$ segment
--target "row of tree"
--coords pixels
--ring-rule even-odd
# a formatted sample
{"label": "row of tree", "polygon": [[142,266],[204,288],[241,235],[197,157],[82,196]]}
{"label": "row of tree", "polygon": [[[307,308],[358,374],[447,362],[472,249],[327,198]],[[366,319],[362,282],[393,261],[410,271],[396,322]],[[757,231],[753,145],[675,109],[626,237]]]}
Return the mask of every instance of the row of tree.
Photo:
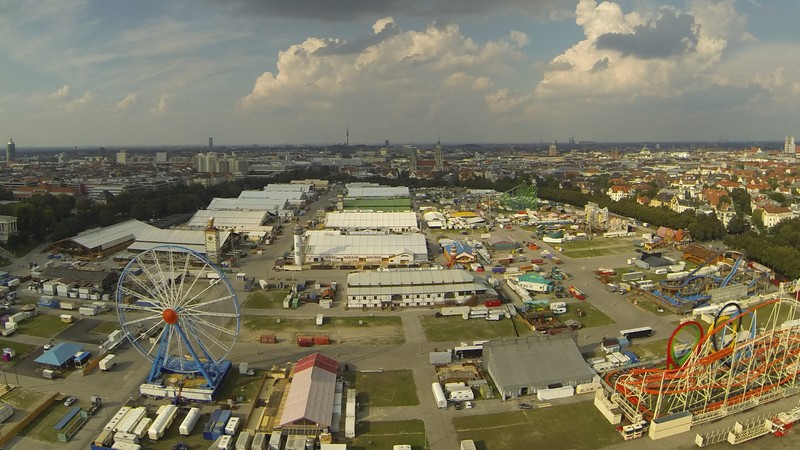
{"label": "row of tree", "polygon": [[778,273],[790,279],[800,278],[800,219],[784,220],[774,227],[761,234],[750,232],[736,236],[728,236],[724,242],[729,247],[741,251],[750,258],[772,269]]}

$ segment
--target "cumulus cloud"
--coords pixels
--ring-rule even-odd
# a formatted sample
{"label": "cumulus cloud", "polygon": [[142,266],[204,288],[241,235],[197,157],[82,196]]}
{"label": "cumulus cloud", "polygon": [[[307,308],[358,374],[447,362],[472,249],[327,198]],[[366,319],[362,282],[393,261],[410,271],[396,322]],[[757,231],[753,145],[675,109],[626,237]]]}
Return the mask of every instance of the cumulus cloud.
{"label": "cumulus cloud", "polygon": [[75,112],[80,110],[92,102],[95,98],[94,94],[90,91],[87,91],[80,97],[76,99],[70,99],[66,104],[64,109],[68,112]]}
{"label": "cumulus cloud", "polygon": [[695,34],[693,17],[686,14],[677,14],[669,10],[662,10],[662,14],[654,20],[650,21],[646,24],[634,27],[632,33],[609,33],[599,36],[595,43],[598,49],[617,50],[624,56],[631,55],[642,59],[657,58],[664,58],[682,54],[693,51],[697,44],[698,39]]}
{"label": "cumulus cloud", "polygon": [[168,113],[174,101],[175,95],[171,93],[165,93],[160,96],[158,103],[150,111],[150,113],[156,115],[163,115]]}
{"label": "cumulus cloud", "polygon": [[240,11],[246,14],[260,14],[272,17],[307,18],[331,21],[345,21],[368,17],[392,15],[401,15],[431,18],[466,16],[502,11],[520,12],[542,18],[554,18],[565,17],[570,11],[563,0],[496,0],[492,1],[478,0],[351,0],[343,2],[324,0],[295,0],[291,1],[279,0],[236,0],[234,4],[238,5]]}
{"label": "cumulus cloud", "polygon": [[374,33],[369,39],[358,39],[354,45],[340,39],[312,37],[279,53],[276,72],[264,72],[256,81],[251,93],[239,101],[239,106],[246,109],[272,111],[299,105],[318,110],[332,108],[344,101],[352,102],[354,97],[368,99],[372,102],[382,101],[391,102],[394,108],[411,106],[412,102],[427,102],[432,105],[434,99],[458,91],[479,91],[491,88],[493,75],[511,71],[509,61],[524,59],[518,47],[523,35],[515,34],[512,39],[490,41],[482,45],[462,35],[458,25],[450,23],[434,23],[420,31],[401,31],[389,17],[377,21],[373,27]]}
{"label": "cumulus cloud", "polygon": [[[576,9],[576,23],[583,28],[585,38],[572,46],[552,60],[553,69],[546,71],[535,92],[542,97],[555,97],[564,95],[568,97],[589,96],[596,98],[623,99],[631,100],[642,97],[663,98],[706,87],[713,83],[713,70],[732,36],[742,37],[743,23],[732,2],[713,2],[697,0],[687,13],[666,7],[644,13],[632,12],[626,14],[618,3],[607,1],[581,0]],[[715,21],[720,17],[729,24],[723,26]]]}
{"label": "cumulus cloud", "polygon": [[132,93],[127,95],[116,103],[115,109],[120,110],[125,110],[130,108],[136,104],[138,99],[138,93]]}
{"label": "cumulus cloud", "polygon": [[46,96],[49,100],[60,101],[68,101],[70,98],[70,85],[63,85],[62,87],[51,93]]}

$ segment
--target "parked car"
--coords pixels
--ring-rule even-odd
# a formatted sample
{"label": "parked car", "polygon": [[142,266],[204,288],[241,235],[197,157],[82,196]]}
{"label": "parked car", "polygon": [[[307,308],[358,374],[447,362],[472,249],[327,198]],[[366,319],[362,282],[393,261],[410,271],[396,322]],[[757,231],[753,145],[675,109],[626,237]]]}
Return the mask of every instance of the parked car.
{"label": "parked car", "polygon": [[521,409],[532,409],[533,407],[532,405],[525,403],[520,403],[519,405],[518,403],[518,408]]}
{"label": "parked car", "polygon": [[69,396],[71,397],[67,397],[64,402],[64,406],[66,406],[68,407],[74,404],[77,400],[77,398],[73,397]]}
{"label": "parked car", "polygon": [[456,410],[460,410],[463,409],[464,406],[462,402],[459,401],[454,403],[454,407]]}
{"label": "parked car", "polygon": [[466,401],[465,403],[465,407],[466,409],[470,409],[474,408],[475,405],[474,404],[472,401]]}

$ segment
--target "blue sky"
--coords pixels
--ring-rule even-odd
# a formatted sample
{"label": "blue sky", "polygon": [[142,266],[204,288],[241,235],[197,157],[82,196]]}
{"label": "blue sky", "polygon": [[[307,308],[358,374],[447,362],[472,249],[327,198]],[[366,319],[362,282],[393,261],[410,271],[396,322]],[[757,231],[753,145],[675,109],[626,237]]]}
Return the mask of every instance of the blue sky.
{"label": "blue sky", "polygon": [[794,22],[800,15],[800,0],[620,0],[613,2],[550,0],[291,0],[136,0],[0,0],[0,135],[13,136],[19,147],[50,146],[204,145],[210,135],[218,145],[283,144],[333,144],[343,142],[349,125],[351,144],[432,142],[440,135],[443,142],[545,142],[570,139],[603,141],[734,140],[781,140],[788,134],[800,135],[800,35]]}

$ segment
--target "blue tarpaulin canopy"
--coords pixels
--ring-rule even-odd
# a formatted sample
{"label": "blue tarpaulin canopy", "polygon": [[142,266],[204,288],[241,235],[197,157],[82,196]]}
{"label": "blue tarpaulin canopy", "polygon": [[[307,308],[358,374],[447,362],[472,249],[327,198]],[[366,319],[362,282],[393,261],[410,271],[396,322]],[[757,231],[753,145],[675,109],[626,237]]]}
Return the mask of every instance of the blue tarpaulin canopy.
{"label": "blue tarpaulin canopy", "polygon": [[83,348],[83,345],[79,344],[65,343],[58,343],[34,360],[37,363],[57,367],[61,367],[69,361],[73,359],[76,353],[80,352]]}

